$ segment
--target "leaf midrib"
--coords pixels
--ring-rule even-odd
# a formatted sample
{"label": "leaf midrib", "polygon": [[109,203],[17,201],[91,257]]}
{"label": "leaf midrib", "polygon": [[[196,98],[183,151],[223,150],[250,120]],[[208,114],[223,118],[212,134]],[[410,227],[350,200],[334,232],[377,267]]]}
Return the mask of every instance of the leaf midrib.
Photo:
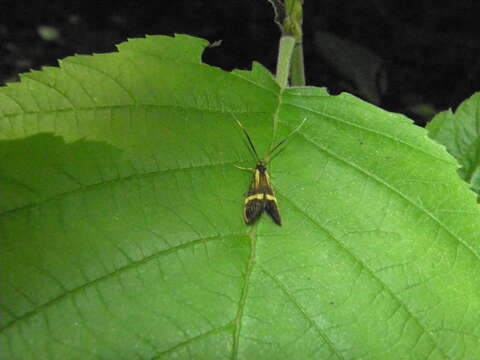
{"label": "leaf midrib", "polygon": [[250,252],[246,267],[244,284],[242,290],[240,300],[238,305],[237,314],[234,321],[235,327],[233,338],[232,354],[231,356],[232,360],[238,360],[238,355],[240,340],[240,335],[245,306],[248,297],[248,293],[250,284],[250,279],[256,259],[257,227],[255,226],[250,229],[250,231],[248,235],[250,240]]}

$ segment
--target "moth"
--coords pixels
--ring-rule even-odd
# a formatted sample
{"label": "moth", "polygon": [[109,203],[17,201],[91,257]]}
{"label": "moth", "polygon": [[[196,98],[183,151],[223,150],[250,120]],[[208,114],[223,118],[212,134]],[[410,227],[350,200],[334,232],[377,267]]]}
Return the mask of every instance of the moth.
{"label": "moth", "polygon": [[248,133],[241,123],[232,113],[235,120],[244,133],[252,151],[256,158],[256,165],[255,169],[239,168],[245,170],[251,170],[254,172],[252,182],[246,195],[244,207],[244,220],[247,225],[252,225],[258,220],[264,211],[268,214],[277,225],[281,226],[282,222],[278,206],[278,202],[273,190],[267,166],[273,153],[280,148],[291,135],[300,129],[306,119],[294,130],[286,137],[270,149],[264,158],[260,159],[253,143]]}

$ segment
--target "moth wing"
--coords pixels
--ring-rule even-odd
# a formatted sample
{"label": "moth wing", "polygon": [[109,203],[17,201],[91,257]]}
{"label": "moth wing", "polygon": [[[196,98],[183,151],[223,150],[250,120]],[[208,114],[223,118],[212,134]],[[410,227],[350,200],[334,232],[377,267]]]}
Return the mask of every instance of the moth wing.
{"label": "moth wing", "polygon": [[275,223],[281,226],[281,219],[280,215],[276,201],[272,200],[266,200],[265,209],[266,212],[268,213]]}
{"label": "moth wing", "polygon": [[253,199],[248,201],[245,205],[244,212],[244,216],[246,224],[250,225],[257,221],[260,216],[263,212],[265,208],[265,200],[261,199]]}

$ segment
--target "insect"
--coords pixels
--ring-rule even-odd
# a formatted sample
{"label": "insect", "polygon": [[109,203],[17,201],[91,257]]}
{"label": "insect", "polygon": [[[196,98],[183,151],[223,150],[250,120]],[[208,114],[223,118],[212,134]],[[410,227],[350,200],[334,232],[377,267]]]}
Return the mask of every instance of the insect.
{"label": "insect", "polygon": [[237,118],[232,114],[233,117],[244,133],[256,158],[256,169],[238,168],[246,170],[252,170],[254,173],[253,178],[245,199],[244,212],[244,218],[247,225],[252,225],[258,220],[264,211],[268,214],[277,225],[281,226],[282,222],[277,202],[267,169],[267,166],[273,153],[294,133],[300,129],[306,119],[286,137],[270,149],[266,156],[262,159],[260,159],[251,139],[246,130]]}

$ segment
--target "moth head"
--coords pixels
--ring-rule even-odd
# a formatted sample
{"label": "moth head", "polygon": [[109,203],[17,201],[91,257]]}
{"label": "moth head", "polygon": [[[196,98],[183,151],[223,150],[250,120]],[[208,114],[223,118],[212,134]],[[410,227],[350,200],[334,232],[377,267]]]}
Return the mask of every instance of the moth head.
{"label": "moth head", "polygon": [[262,160],[257,163],[256,168],[258,170],[262,173],[263,173],[267,170],[266,166],[267,164],[266,162]]}

